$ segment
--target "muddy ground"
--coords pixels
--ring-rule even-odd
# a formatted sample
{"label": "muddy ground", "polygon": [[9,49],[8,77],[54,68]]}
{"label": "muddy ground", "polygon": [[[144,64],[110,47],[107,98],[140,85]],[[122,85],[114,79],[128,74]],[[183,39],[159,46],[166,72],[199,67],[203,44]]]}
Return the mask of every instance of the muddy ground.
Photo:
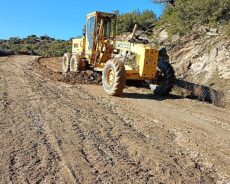
{"label": "muddy ground", "polygon": [[[60,63],[53,60],[40,60],[40,63],[36,63],[37,58],[29,56],[0,57],[0,183],[203,183],[230,183],[230,112],[228,108],[219,108],[209,104],[172,95],[165,98],[157,98],[147,89],[132,87],[126,87],[123,97],[111,97],[106,95],[100,85],[94,85],[100,83],[99,78],[92,79],[90,84],[79,84],[75,81],[66,83],[60,72]],[[91,72],[87,77],[97,75]]]}

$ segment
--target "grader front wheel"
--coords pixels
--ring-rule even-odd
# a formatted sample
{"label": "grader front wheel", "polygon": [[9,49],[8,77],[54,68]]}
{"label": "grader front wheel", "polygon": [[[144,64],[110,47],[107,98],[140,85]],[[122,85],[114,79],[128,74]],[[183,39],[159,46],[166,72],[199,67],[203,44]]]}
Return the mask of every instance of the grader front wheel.
{"label": "grader front wheel", "polygon": [[68,72],[69,70],[70,56],[72,56],[68,53],[65,53],[62,59],[62,73],[64,74]]}
{"label": "grader front wheel", "polygon": [[105,65],[103,72],[102,79],[103,87],[106,93],[112,96],[117,96],[121,95],[125,86],[125,80],[126,82],[125,75],[125,68],[123,62],[122,62],[118,60],[109,60]]}

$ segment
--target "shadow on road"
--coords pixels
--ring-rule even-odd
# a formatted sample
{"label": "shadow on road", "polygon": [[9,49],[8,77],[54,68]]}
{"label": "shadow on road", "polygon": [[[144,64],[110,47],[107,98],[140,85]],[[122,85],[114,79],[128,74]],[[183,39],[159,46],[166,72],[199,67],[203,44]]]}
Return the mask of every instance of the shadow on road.
{"label": "shadow on road", "polygon": [[[143,99],[149,99],[153,100],[162,101],[168,99],[181,99],[185,98],[189,99],[202,101],[214,104],[214,105],[219,107],[223,107],[225,106],[224,101],[224,92],[215,90],[210,87],[202,85],[197,84],[179,79],[178,79],[175,84],[176,90],[178,94],[170,94],[166,96],[157,96],[153,94],[133,93],[124,93],[122,97],[124,98]],[[127,85],[128,86],[132,86],[144,88],[149,88],[148,84],[142,81],[129,81]],[[186,92],[186,93],[183,92],[187,91]]]}
{"label": "shadow on road", "polygon": [[126,98],[141,99],[146,99],[153,100],[162,101],[168,99],[181,99],[185,97],[178,95],[170,94],[166,96],[157,96],[153,94],[149,94],[135,93],[123,93],[123,96],[121,97]]}

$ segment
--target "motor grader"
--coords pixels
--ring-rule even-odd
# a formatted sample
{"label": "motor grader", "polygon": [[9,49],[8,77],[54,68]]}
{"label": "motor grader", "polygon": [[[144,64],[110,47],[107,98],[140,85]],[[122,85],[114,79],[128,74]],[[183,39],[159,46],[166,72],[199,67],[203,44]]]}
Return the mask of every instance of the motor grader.
{"label": "motor grader", "polygon": [[64,74],[68,72],[79,72],[90,68],[98,72],[102,72],[102,82],[104,90],[107,94],[114,96],[118,96],[122,94],[127,80],[143,81],[147,81],[151,84],[155,84],[154,93],[158,95],[164,95],[169,93],[173,86],[175,77],[173,67],[167,62],[158,62],[158,58],[159,54],[158,50],[151,47],[146,40],[140,39],[135,35],[136,31],[136,24],[133,31],[133,32],[127,41],[120,41],[116,39],[116,29],[117,15],[112,13],[98,12],[99,11],[87,14],[87,19],[86,30],[82,38],[77,38],[72,40],[72,54],[67,53],[63,55],[62,64],[62,69]]}

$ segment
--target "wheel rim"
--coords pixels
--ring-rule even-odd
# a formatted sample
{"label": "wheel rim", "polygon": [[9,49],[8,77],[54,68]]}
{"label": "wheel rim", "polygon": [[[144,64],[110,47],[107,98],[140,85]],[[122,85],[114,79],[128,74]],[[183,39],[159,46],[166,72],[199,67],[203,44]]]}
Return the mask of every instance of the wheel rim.
{"label": "wheel rim", "polygon": [[114,82],[115,78],[115,74],[113,70],[114,69],[109,69],[108,73],[107,74],[107,84],[108,82],[109,86],[112,86]]}

